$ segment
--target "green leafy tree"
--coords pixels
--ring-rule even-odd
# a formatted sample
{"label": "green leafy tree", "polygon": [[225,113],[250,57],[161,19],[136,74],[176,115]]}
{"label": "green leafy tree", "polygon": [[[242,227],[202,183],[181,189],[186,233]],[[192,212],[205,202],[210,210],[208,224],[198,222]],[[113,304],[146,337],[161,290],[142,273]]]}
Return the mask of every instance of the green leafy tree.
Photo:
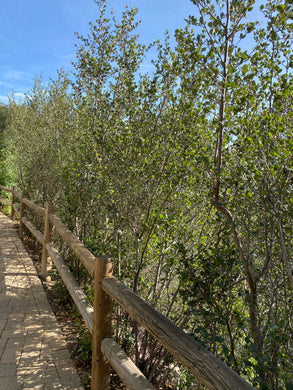
{"label": "green leafy tree", "polygon": [[[237,305],[232,305],[223,341],[230,340],[231,361],[236,371],[241,365],[237,361],[238,350],[240,359],[246,359],[246,372],[255,383],[259,383],[262,388],[284,386],[289,377],[287,368],[277,373],[276,364],[278,357],[283,361],[284,351],[292,348],[288,323],[280,309],[284,304],[284,297],[292,295],[291,287],[292,279],[290,266],[289,241],[282,232],[286,230],[291,237],[292,232],[283,228],[284,215],[280,218],[280,210],[284,201],[289,212],[285,223],[291,221],[292,204],[289,199],[291,190],[292,134],[290,115],[291,96],[289,91],[292,81],[290,60],[291,56],[292,28],[289,2],[269,1],[263,9],[268,25],[258,30],[254,24],[241,22],[247,13],[252,10],[253,1],[237,2],[228,0],[224,2],[196,1],[200,16],[199,21],[192,17],[189,22],[201,30],[196,36],[190,29],[177,32],[183,70],[187,69],[188,80],[184,82],[189,86],[198,80],[202,80],[201,86],[193,90],[194,98],[200,102],[199,107],[214,135],[214,159],[208,167],[209,173],[211,202],[218,216],[218,223],[225,226],[230,236],[229,240],[224,239],[227,233],[213,244],[220,242],[222,247],[219,254],[210,254],[210,262],[219,270],[218,257],[230,252],[227,258],[231,265],[230,284],[240,287],[226,290],[224,294],[235,302],[239,301],[238,310],[245,307],[242,318],[236,315]],[[241,43],[253,30],[256,44],[251,54],[242,49]],[[280,346],[276,333],[267,331],[276,323],[278,330],[283,332],[283,342]],[[205,302],[211,311],[213,305],[209,293],[203,294]],[[196,263],[191,267],[200,271],[199,259],[197,254],[191,257]],[[244,348],[251,354],[250,360],[244,350],[238,349],[245,334]],[[275,102],[281,100],[286,112],[276,109]],[[200,298],[201,292],[193,292],[189,301],[195,303],[195,297]],[[209,280],[209,267],[203,273],[205,281]],[[243,324],[249,327],[250,332],[242,332]],[[216,301],[223,310],[223,305],[218,297]],[[196,273],[193,280],[202,280]],[[208,291],[219,287],[209,285]],[[223,327],[219,326],[216,333],[220,334]],[[212,311],[202,318],[210,318]],[[236,252],[239,261],[233,261]],[[237,320],[231,328],[232,318]],[[222,273],[223,286],[226,279]],[[208,341],[211,331],[205,336]],[[228,243],[229,252],[224,250]],[[279,257],[280,252],[283,256],[283,262]],[[286,272],[289,279],[284,279]],[[290,362],[290,352],[287,358]]]}

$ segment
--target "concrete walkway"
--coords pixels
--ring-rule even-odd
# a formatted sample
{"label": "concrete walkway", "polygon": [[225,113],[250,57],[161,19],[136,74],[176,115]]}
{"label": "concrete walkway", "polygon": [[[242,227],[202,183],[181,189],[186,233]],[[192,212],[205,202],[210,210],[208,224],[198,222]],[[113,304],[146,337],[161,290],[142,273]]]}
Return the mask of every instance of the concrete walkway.
{"label": "concrete walkway", "polygon": [[31,259],[25,250],[9,218],[0,213],[0,390],[41,389],[83,389],[78,375],[74,367],[68,351],[66,343],[48,301]]}

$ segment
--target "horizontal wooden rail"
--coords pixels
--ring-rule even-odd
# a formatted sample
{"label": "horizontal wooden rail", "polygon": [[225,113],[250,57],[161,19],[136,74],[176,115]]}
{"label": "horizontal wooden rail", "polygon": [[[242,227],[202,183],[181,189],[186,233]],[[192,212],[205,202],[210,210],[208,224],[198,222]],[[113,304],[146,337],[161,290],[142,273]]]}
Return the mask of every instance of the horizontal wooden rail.
{"label": "horizontal wooden rail", "polygon": [[34,226],[27,218],[23,217],[22,220],[22,222],[26,227],[33,235],[42,245],[43,242],[43,234],[34,227]]}
{"label": "horizontal wooden rail", "polygon": [[34,203],[26,198],[21,198],[21,202],[23,203],[38,214],[43,217],[45,216],[45,209],[42,207],[38,206]]}
{"label": "horizontal wooden rail", "polygon": [[154,388],[137,367],[113,339],[106,338],[102,340],[101,347],[102,352],[129,390],[155,390]]}
{"label": "horizontal wooden rail", "polygon": [[16,197],[20,200],[22,199],[22,194],[20,193],[14,188],[15,189],[11,190],[15,196]]}
{"label": "horizontal wooden rail", "polygon": [[5,187],[5,186],[0,185],[0,189],[7,192],[12,193],[13,190]]}
{"label": "horizontal wooden rail", "polygon": [[94,273],[95,261],[95,257],[83,244],[60,220],[55,214],[50,214],[49,218],[51,222],[55,227],[58,232],[71,249],[73,250],[79,259],[85,267],[91,276],[93,277]]}
{"label": "horizontal wooden rail", "polygon": [[253,387],[245,381],[236,373],[204,347],[184,332],[171,321],[165,317],[141,298],[131,291],[124,285],[114,277],[105,277],[102,282],[103,289],[130,314],[130,316],[142,325],[177,359],[187,367],[198,380],[210,389],[225,390],[253,389]]}
{"label": "horizontal wooden rail", "polygon": [[75,279],[59,253],[54,247],[52,243],[47,243],[46,247],[50,256],[70,294],[74,301],[80,313],[84,319],[89,330],[92,335],[93,329],[93,307],[89,304],[86,296]]}
{"label": "horizontal wooden rail", "polygon": [[[112,276],[112,259],[102,256],[96,258],[84,245],[60,220],[49,206],[45,209],[25,198],[14,188],[10,190],[0,185],[0,189],[12,193],[12,202],[6,201],[11,207],[11,215],[13,219],[14,212],[20,216],[20,234],[22,234],[22,225],[27,228],[43,246],[42,267],[42,275],[46,275],[47,257],[49,254],[93,337],[92,366],[92,390],[108,390],[110,385],[110,376],[109,365],[110,363],[128,388],[132,390],[153,390],[154,388],[124,352],[111,338],[111,297],[119,304],[140,324],[151,334],[207,388],[215,390],[250,390],[254,388],[214,355],[141,298]],[[82,263],[94,280],[94,308],[87,302],[87,298],[57,250],[53,245],[51,235],[53,226]],[[44,234],[37,230],[31,222],[24,215],[27,206],[45,219]],[[15,201],[17,197],[20,201],[21,207],[19,212]]]}

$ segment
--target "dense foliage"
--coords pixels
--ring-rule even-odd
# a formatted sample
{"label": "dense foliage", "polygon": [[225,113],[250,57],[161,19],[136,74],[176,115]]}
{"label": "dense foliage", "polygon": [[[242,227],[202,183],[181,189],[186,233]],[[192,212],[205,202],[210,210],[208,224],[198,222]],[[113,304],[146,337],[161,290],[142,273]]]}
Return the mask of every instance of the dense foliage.
{"label": "dense foliage", "polygon": [[4,133],[7,128],[8,128],[10,119],[9,116],[9,109],[7,106],[0,104],[0,180],[2,185],[6,184],[9,174],[8,172],[9,170],[5,162],[6,160],[6,154],[4,137]]}
{"label": "dense foliage", "polygon": [[[9,162],[17,171],[17,184],[24,193],[40,204],[52,203],[64,221],[85,243],[92,252],[98,254],[110,253],[114,259],[116,275],[164,314],[197,339],[259,389],[293,389],[292,369],[293,361],[292,261],[293,251],[293,138],[292,134],[293,112],[292,0],[268,0],[262,8],[264,25],[250,22],[248,16],[254,5],[254,0],[193,0],[197,17],[190,16],[185,29],[175,31],[177,46],[172,50],[168,40],[145,47],[136,35],[136,9],[126,8],[120,20],[107,13],[106,1],[98,1],[99,17],[87,37],[80,36],[73,76],[58,72],[58,79],[45,87],[38,78],[23,104],[10,103],[11,124],[6,131],[7,156],[9,151]],[[162,382],[173,364],[170,356],[146,334],[121,313],[117,312],[117,338],[128,348],[131,339],[135,340],[137,362],[151,379],[160,375]],[[142,65],[149,49],[156,52],[152,73],[142,73]],[[180,388],[197,388],[192,379],[182,370]]]}

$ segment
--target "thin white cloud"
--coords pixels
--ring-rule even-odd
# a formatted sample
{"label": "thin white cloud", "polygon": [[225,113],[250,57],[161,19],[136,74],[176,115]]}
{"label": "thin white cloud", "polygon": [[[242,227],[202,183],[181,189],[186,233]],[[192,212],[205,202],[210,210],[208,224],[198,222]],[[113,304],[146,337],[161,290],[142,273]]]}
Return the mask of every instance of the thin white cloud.
{"label": "thin white cloud", "polygon": [[14,70],[8,70],[10,71],[6,71],[3,75],[3,77],[5,80],[9,80],[10,82],[15,81],[19,81],[28,78],[28,77],[31,78],[31,75],[28,73],[20,71]]}
{"label": "thin white cloud", "polygon": [[71,60],[75,57],[75,53],[70,53],[72,54],[62,54],[64,55],[60,54],[62,55],[58,54],[55,54],[55,57],[58,59],[65,60],[63,61]]}

